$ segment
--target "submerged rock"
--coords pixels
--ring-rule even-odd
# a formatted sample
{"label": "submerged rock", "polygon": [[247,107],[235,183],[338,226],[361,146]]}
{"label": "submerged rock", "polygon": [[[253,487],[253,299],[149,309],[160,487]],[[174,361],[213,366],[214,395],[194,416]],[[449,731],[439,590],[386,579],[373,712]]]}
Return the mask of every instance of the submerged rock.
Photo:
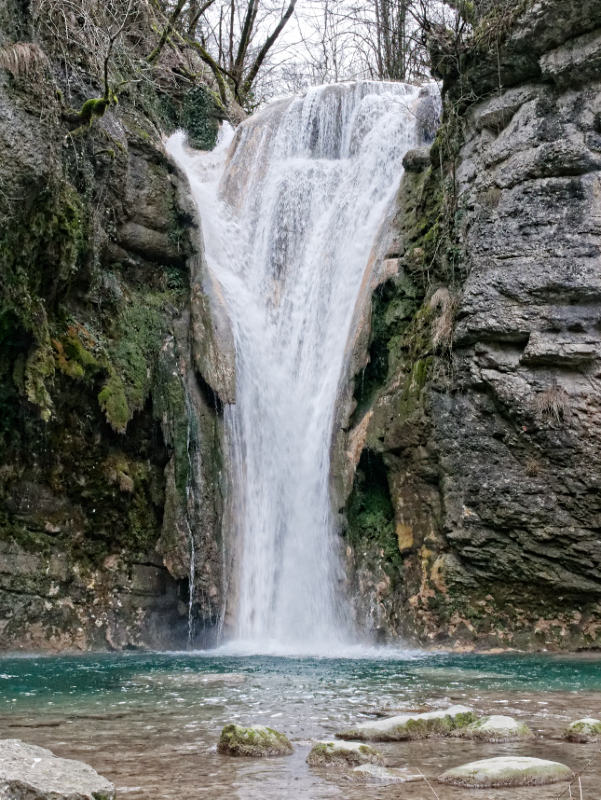
{"label": "submerged rock", "polygon": [[526,724],[509,716],[493,715],[478,720],[455,732],[458,737],[488,742],[510,742],[533,738],[534,734]]}
{"label": "submerged rock", "polygon": [[374,764],[364,764],[353,769],[353,773],[358,777],[370,782],[390,784],[397,783],[405,783],[423,780],[423,775],[419,773],[413,773],[410,769],[404,768],[388,768]]}
{"label": "submerged rock", "polygon": [[80,761],[56,757],[50,750],[25,743],[17,739],[0,740],[0,797],[15,800],[35,797],[35,800],[112,800],[116,797],[114,785],[100,775],[90,766]]}
{"label": "submerged rock", "polygon": [[470,708],[457,705],[447,709],[415,714],[404,714],[380,720],[361,723],[352,728],[336,734],[338,738],[380,741],[397,741],[409,739],[418,739],[432,736],[448,734],[457,729],[468,725],[476,720],[476,716]]}
{"label": "submerged rock", "polygon": [[584,718],[570,723],[565,732],[564,736],[568,741],[584,743],[601,741],[601,720],[592,718]]}
{"label": "submerged rock", "polygon": [[307,758],[307,763],[311,766],[321,767],[326,766],[382,765],[384,764],[383,755],[368,745],[357,742],[324,741],[315,742]]}
{"label": "submerged rock", "polygon": [[245,727],[234,724],[228,724],[223,728],[217,749],[219,753],[235,756],[254,757],[283,756],[291,754],[293,750],[291,743],[285,735],[271,728],[259,725]]}
{"label": "submerged rock", "polygon": [[569,780],[573,777],[573,771],[568,767],[560,763],[541,759],[528,757],[509,756],[486,759],[468,763],[445,772],[437,779],[440,783],[473,788],[490,788],[513,787],[536,785],[544,785]]}

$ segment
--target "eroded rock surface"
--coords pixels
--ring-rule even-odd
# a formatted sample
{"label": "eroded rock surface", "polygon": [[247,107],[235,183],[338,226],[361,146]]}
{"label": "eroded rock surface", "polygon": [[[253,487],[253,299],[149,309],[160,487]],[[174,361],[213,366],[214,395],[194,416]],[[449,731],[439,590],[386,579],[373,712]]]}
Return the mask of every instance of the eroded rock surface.
{"label": "eroded rock surface", "polygon": [[494,788],[545,785],[571,780],[573,776],[572,769],[560,763],[536,758],[513,756],[505,756],[472,762],[446,771],[437,779],[440,783],[471,788]]}
{"label": "eroded rock surface", "polygon": [[[598,645],[601,640],[601,545],[598,537],[601,490],[601,405],[598,385],[601,372],[601,171],[601,65],[597,54],[601,27],[601,2],[576,4],[549,0],[526,5],[503,36],[498,58],[482,52],[468,56],[462,77],[445,73],[448,108],[428,166],[422,149],[407,156],[396,221],[400,270],[373,297],[368,365],[355,376],[355,408],[335,444],[335,473],[355,476],[351,494],[337,497],[337,507],[344,507],[348,562],[358,618],[387,638],[401,634],[422,642],[487,647],[503,646],[568,648]],[[450,191],[456,203],[448,236],[443,225]],[[439,180],[441,159],[455,152],[445,183]],[[467,105],[460,99],[471,92],[476,100]],[[496,4],[481,4],[481,16]]]}
{"label": "eroded rock surface", "polygon": [[93,768],[82,762],[57,757],[50,750],[25,743],[17,739],[0,740],[0,797],[6,800],[70,800],[112,800],[116,797],[114,785],[97,773]]}
{"label": "eroded rock surface", "polygon": [[446,709],[416,714],[404,714],[379,720],[360,723],[351,728],[337,734],[337,738],[376,741],[397,741],[426,738],[432,736],[448,734],[452,731],[472,723],[475,719],[475,715],[470,708],[463,706],[453,706]]}

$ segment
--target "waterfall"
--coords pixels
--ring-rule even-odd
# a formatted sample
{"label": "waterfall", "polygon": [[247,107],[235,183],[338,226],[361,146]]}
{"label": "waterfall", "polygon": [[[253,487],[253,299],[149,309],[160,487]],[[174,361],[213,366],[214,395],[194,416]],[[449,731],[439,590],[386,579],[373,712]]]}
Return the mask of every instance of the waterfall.
{"label": "waterfall", "polygon": [[198,153],[185,147],[183,134],[174,134],[168,148],[189,179],[203,225],[208,267],[221,286],[231,320],[236,348],[237,403],[224,408],[231,463],[236,550],[233,600],[236,638],[259,652],[280,648],[304,652],[331,652],[354,636],[340,597],[343,577],[329,491],[330,453],[337,399],[347,360],[360,293],[370,278],[379,230],[390,213],[401,176],[403,155],[417,142],[415,112],[418,89],[400,83],[364,82],[311,88],[303,97],[278,100],[240,125],[228,151],[226,139],[211,153]]}

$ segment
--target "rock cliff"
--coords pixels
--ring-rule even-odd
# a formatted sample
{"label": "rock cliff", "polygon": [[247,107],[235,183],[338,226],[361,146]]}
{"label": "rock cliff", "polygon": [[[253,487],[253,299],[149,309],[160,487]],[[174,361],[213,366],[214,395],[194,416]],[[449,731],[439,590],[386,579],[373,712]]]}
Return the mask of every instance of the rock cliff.
{"label": "rock cliff", "polygon": [[[0,649],[71,649],[179,646],[187,642],[190,614],[194,639],[205,641],[218,623],[222,604],[220,417],[222,385],[231,367],[221,361],[213,340],[217,334],[208,312],[202,247],[185,186],[164,153],[162,137],[177,125],[187,126],[196,145],[213,145],[219,112],[203,84],[192,85],[177,54],[149,69],[137,31],[126,29],[126,42],[118,54],[122,86],[118,101],[82,119],[103,88],[91,54],[77,49],[81,28],[69,18],[71,59],[65,62],[49,10],[43,4],[10,2],[0,12],[0,426]],[[190,586],[190,557],[195,561],[194,586]]]}
{"label": "rock cliff", "polygon": [[444,645],[578,648],[601,646],[601,403],[599,395],[601,368],[601,2],[475,3],[472,35],[467,43],[432,42],[435,67],[443,81],[444,119],[433,147],[408,154],[395,223],[397,242],[388,255],[399,260],[398,272],[374,293],[368,347],[356,351],[354,412],[342,425],[334,446],[338,506],[342,511],[356,615],[380,629],[383,639],[402,634],[417,642]]}

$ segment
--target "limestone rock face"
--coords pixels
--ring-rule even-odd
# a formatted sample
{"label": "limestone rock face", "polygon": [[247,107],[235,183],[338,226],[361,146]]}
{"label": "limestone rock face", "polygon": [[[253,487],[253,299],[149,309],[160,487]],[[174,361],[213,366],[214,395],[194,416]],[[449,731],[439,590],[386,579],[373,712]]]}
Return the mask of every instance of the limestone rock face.
{"label": "limestone rock face", "polygon": [[426,738],[431,736],[444,735],[469,724],[475,720],[475,715],[470,708],[463,706],[452,706],[446,709],[417,714],[404,714],[379,720],[360,723],[350,729],[341,732],[336,735],[341,739],[376,741],[397,741]]}
{"label": "limestone rock face", "polygon": [[307,758],[307,762],[310,766],[323,767],[329,767],[352,766],[366,764],[383,766],[384,762],[383,756],[368,745],[358,742],[345,742],[324,740],[316,742],[313,746]]}
{"label": "limestone rock face", "polygon": [[584,718],[570,723],[565,732],[564,736],[568,741],[584,743],[601,741],[601,720],[592,718]]}
{"label": "limestone rock face", "polygon": [[[601,224],[601,67],[597,53],[601,27],[601,2],[572,3],[546,0],[528,5],[505,34],[499,56],[468,55],[460,88],[449,76],[444,83],[459,120],[449,115],[431,156],[436,163],[447,136],[458,149],[454,164],[457,204],[451,240],[437,239],[446,189],[420,152],[408,156],[395,223],[400,271],[372,297],[370,342],[366,353],[354,355],[354,363],[368,363],[354,375],[356,407],[342,424],[333,452],[349,454],[343,486],[350,486],[348,464],[353,465],[354,483],[348,495],[336,496],[348,545],[348,566],[357,619],[385,639],[400,635],[424,643],[488,647],[504,646],[567,648],[601,643],[601,545],[598,535],[601,489],[601,400],[596,387],[601,371]],[[468,88],[478,100],[467,108],[457,98]],[[481,3],[478,10],[483,17],[499,4]]]}
{"label": "limestone rock face", "polygon": [[292,745],[285,735],[273,729],[259,725],[245,727],[230,723],[223,728],[217,748],[218,752],[227,755],[249,757],[264,757],[290,755],[293,751]]}
{"label": "limestone rock face", "polygon": [[[214,341],[210,357],[198,360],[193,342],[206,291],[199,276],[202,253],[185,199],[185,186],[164,151],[165,120],[156,116],[159,103],[174,112],[182,100],[175,80],[159,99],[127,92],[89,127],[74,134],[65,107],[80,108],[98,84],[83,56],[74,65],[56,52],[57,36],[47,33],[44,14],[34,26],[32,4],[11,2],[0,9],[0,46],[32,42],[44,56],[35,78],[0,69],[0,390],[3,420],[0,430],[0,650],[77,650],[183,646],[188,634],[188,580],[192,550],[200,554],[192,600],[198,630],[212,631],[223,608],[221,533],[221,423],[217,381],[218,343]],[[123,46],[136,48],[135,35]],[[198,537],[192,549],[189,530]]]}
{"label": "limestone rock face", "polygon": [[490,788],[513,787],[551,784],[571,780],[573,773],[570,768],[560,763],[536,758],[511,756],[486,759],[466,764],[449,770],[437,778],[440,783],[471,788]]}
{"label": "limestone rock face", "polygon": [[34,797],[38,800],[115,800],[115,786],[100,775],[92,768],[83,762],[56,757],[50,750],[25,743],[17,739],[0,740],[0,797],[10,800],[27,800]]}

